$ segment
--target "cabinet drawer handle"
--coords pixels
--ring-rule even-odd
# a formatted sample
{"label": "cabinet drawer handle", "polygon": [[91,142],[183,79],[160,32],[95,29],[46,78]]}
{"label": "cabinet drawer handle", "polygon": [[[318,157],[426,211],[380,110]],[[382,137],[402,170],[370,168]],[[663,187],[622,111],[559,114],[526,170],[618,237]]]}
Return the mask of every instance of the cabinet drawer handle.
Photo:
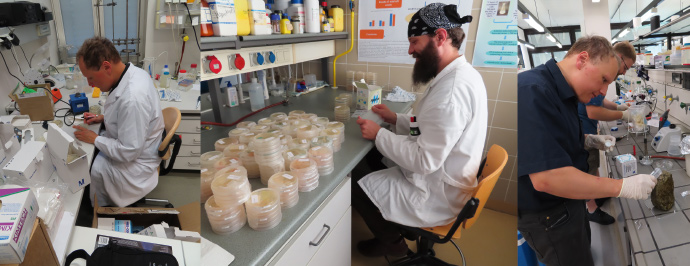
{"label": "cabinet drawer handle", "polygon": [[193,143],[195,144],[199,144],[202,142],[199,140],[193,139]]}
{"label": "cabinet drawer handle", "polygon": [[199,151],[198,153],[196,152],[190,151],[190,155],[201,155],[201,154]]}
{"label": "cabinet drawer handle", "polygon": [[323,227],[327,228],[326,229],[325,233],[324,233],[318,241],[319,242],[314,243],[313,241],[310,241],[309,245],[314,246],[319,246],[323,240],[329,232],[331,228],[328,225],[324,224],[324,226]]}
{"label": "cabinet drawer handle", "polygon": [[197,132],[200,132],[201,131],[201,127],[199,126],[197,126],[196,129]]}
{"label": "cabinet drawer handle", "polygon": [[192,163],[188,162],[188,166],[200,166],[200,163]]}

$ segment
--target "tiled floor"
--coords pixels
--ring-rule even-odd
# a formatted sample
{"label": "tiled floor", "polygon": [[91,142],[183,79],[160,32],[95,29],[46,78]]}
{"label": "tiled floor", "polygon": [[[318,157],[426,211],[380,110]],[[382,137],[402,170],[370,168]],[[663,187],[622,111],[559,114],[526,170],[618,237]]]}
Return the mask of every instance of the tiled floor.
{"label": "tiled floor", "polygon": [[[517,265],[517,240],[516,236],[517,218],[518,217],[484,208],[479,219],[470,229],[463,231],[461,239],[456,241],[466,258],[467,265]],[[352,237],[352,266],[364,266],[387,265],[385,258],[368,258],[363,256],[357,252],[356,245],[358,241],[369,239],[373,237],[358,213],[353,210]],[[462,264],[460,256],[455,248],[451,243],[434,246],[438,257],[447,262],[458,265]],[[408,241],[408,246],[414,250],[414,243]]]}

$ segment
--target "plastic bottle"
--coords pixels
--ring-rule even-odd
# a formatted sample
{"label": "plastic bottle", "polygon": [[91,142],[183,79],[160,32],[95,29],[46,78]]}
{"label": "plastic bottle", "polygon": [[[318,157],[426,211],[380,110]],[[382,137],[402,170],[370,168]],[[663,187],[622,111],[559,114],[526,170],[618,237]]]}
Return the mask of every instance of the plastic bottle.
{"label": "plastic bottle", "polygon": [[237,21],[237,35],[241,36],[245,36],[251,34],[251,29],[249,12],[248,7],[248,0],[234,0],[235,5],[235,9]]}
{"label": "plastic bottle", "polygon": [[304,14],[305,20],[303,24],[305,25],[304,32],[309,33],[318,33],[321,31],[320,28],[321,23],[319,9],[319,4],[318,0],[304,0]]}
{"label": "plastic bottle", "polygon": [[257,78],[252,78],[251,82],[248,87],[250,98],[251,109],[252,111],[256,111],[260,109],[265,107],[264,96],[264,94],[262,86],[258,83]]}
{"label": "plastic bottle", "polygon": [[189,80],[195,81],[198,74],[197,64],[191,64],[191,67],[189,72],[188,75],[187,74]]}
{"label": "plastic bottle", "polygon": [[209,8],[211,16],[212,24],[212,29],[215,36],[233,36],[237,35],[237,20],[235,10],[234,0],[217,0],[209,3]]}
{"label": "plastic bottle", "polygon": [[342,8],[338,5],[332,5],[330,10],[329,11],[329,16],[333,17],[335,23],[334,28],[334,32],[342,32],[344,29],[344,12]]}
{"label": "plastic bottle", "polygon": [[292,34],[302,34],[304,31],[304,27],[303,29],[302,24],[299,18],[293,18],[290,20],[293,28],[293,30]]}
{"label": "plastic bottle", "polygon": [[170,71],[168,67],[168,65],[164,65],[164,67],[162,71],[162,75],[160,78],[160,87],[163,88],[168,88],[168,81],[170,77]]}
{"label": "plastic bottle", "polygon": [[291,34],[292,30],[292,26],[290,23],[290,17],[288,16],[283,16],[280,23],[280,33],[283,34]]}
{"label": "plastic bottle", "polygon": [[280,34],[280,15],[277,13],[272,13],[270,16],[271,21],[272,33],[275,34]]}
{"label": "plastic bottle", "polygon": [[335,22],[333,18],[334,17],[329,16],[328,18],[328,22],[330,26],[331,32],[334,32],[335,26]]}
{"label": "plastic bottle", "polygon": [[290,0],[275,0],[275,2],[273,6],[273,10],[278,11],[284,12],[288,9],[290,2]]}
{"label": "plastic bottle", "polygon": [[[288,11],[289,16],[294,19],[296,18],[299,19],[301,27],[304,28],[305,26],[305,16],[304,9],[303,0],[292,0],[292,4],[289,6]],[[293,29],[293,33],[298,29],[295,29],[297,28]]]}
{"label": "plastic bottle", "polygon": [[248,4],[250,28],[250,35],[268,35],[272,33],[271,25],[270,20],[267,13],[265,8],[266,4],[263,0],[249,0]]}
{"label": "plastic bottle", "polygon": [[327,33],[331,31],[330,24],[328,21],[328,19],[324,17],[323,21],[322,19],[321,30],[322,32]]}
{"label": "plastic bottle", "polygon": [[201,17],[200,15],[201,23],[201,28],[200,26],[201,34],[200,32],[201,37],[209,37],[214,35],[212,18],[209,6],[206,0],[201,0]]}

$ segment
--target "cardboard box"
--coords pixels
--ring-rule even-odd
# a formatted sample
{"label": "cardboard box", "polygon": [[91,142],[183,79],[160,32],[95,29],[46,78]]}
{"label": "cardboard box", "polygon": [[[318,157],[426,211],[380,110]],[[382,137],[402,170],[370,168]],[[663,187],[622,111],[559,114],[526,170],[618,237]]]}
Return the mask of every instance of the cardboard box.
{"label": "cardboard box", "polygon": [[76,145],[76,140],[59,127],[53,123],[49,123],[47,138],[48,148],[52,165],[54,166],[61,180],[68,185],[72,193],[76,193],[90,183],[90,166],[86,152],[80,146]]}
{"label": "cardboard box", "polygon": [[36,89],[37,93],[30,93],[26,94],[22,92],[24,88],[18,84],[14,91],[8,96],[17,103],[21,114],[29,116],[32,121],[39,121],[54,120],[54,108],[53,97],[50,92],[50,85],[48,84],[31,85],[26,87],[33,89]]}
{"label": "cardboard box", "polygon": [[183,230],[196,232],[200,232],[200,206],[199,201],[175,208],[155,208],[143,207],[139,208],[117,207],[102,207],[98,206],[98,201],[96,197],[94,200],[94,216],[92,224],[92,228],[99,228],[98,218],[114,218],[117,220],[130,220],[133,227],[141,226],[146,227],[164,222],[172,226],[178,227]]}
{"label": "cardboard box", "polygon": [[48,151],[46,142],[33,141],[29,141],[21,147],[19,151],[15,155],[3,168],[3,173],[5,177],[11,177],[24,178],[28,180],[33,180],[43,182],[47,182],[52,174],[54,168],[50,159],[50,155]]}
{"label": "cardboard box", "polygon": [[364,83],[360,82],[353,82],[357,90],[357,109],[362,110],[369,110],[375,105],[381,103],[382,99],[382,89],[380,86],[372,85],[368,85]]}
{"label": "cardboard box", "polygon": [[3,264],[3,266],[60,266],[59,261],[55,252],[47,229],[43,222],[40,218],[36,218],[33,226],[24,261],[20,264]]}
{"label": "cardboard box", "polygon": [[20,263],[24,260],[31,235],[37,216],[39,205],[34,195],[29,188],[11,188],[9,189],[0,189],[0,199],[2,202],[2,208],[0,208],[0,263]]}

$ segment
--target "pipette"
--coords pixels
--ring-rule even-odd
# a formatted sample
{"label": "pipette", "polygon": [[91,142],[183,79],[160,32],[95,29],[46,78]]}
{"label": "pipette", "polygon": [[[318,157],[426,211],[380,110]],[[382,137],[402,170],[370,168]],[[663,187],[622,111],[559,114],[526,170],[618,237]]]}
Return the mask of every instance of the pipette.
{"label": "pipette", "polygon": [[662,173],[662,170],[659,168],[655,168],[653,172],[650,175],[654,176],[657,180]]}

